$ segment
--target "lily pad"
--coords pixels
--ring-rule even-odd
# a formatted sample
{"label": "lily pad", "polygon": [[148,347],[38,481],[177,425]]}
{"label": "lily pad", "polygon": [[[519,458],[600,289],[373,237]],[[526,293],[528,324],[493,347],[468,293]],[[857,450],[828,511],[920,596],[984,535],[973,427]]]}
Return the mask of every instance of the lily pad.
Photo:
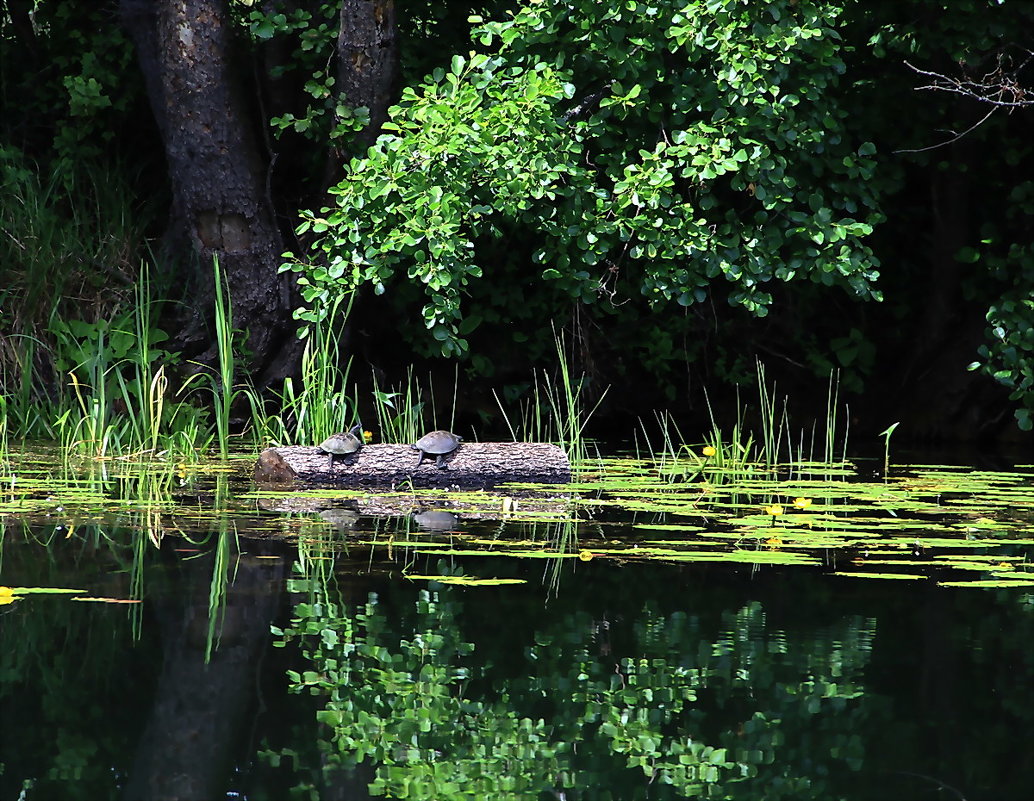
{"label": "lily pad", "polygon": [[424,580],[433,581],[444,584],[463,586],[493,586],[519,584],[527,583],[524,579],[506,578],[483,578],[463,576],[418,575],[412,574],[406,574],[406,578],[412,580]]}

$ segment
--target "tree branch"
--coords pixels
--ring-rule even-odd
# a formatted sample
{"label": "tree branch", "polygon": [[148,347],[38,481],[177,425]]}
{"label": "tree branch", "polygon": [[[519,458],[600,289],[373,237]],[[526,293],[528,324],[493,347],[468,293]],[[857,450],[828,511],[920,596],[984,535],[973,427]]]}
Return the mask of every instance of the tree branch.
{"label": "tree branch", "polygon": [[989,112],[970,127],[946,141],[922,148],[896,150],[895,153],[914,153],[923,152],[950,145],[966,136],[989,119],[995,111],[1005,108],[1010,114],[1017,108],[1034,107],[1034,90],[1020,82],[1019,74],[1034,60],[1034,51],[1021,47],[1017,48],[1021,54],[1019,64],[1015,63],[1013,56],[1005,50],[1007,46],[997,51],[994,68],[980,77],[967,74],[965,62],[960,62],[961,76],[952,76],[920,68],[907,61],[903,63],[916,73],[930,79],[929,83],[915,87],[916,91],[941,91],[959,95],[991,106]]}
{"label": "tree branch", "polygon": [[963,73],[961,77],[949,76],[937,72],[920,69],[907,61],[903,62],[916,73],[932,79],[929,84],[916,87],[916,91],[921,90],[943,91],[961,95],[983,103],[988,103],[996,107],[1010,109],[1034,106],[1034,90],[1020,83],[1019,74],[1034,58],[1034,51],[1022,48],[1025,58],[1017,65],[1013,67],[1012,58],[1002,51],[997,54],[995,68],[982,76],[976,77]]}

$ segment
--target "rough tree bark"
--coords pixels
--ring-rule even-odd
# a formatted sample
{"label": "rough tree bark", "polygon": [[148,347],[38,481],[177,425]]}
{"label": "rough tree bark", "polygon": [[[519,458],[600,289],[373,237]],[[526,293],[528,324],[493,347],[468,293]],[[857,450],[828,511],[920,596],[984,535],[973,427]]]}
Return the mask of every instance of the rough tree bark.
{"label": "rough tree bark", "polygon": [[373,143],[387,117],[387,110],[395,93],[398,76],[398,44],[394,0],[342,0],[338,41],[338,82],[346,101],[353,107],[368,107],[370,114],[370,123],[357,137],[357,144],[364,150]]}
{"label": "rough tree bark", "polygon": [[282,243],[266,188],[266,164],[255,132],[264,121],[256,121],[250,111],[244,82],[233,64],[233,33],[225,0],[121,0],[122,19],[134,42],[153,111],[164,142],[173,197],[171,225],[189,241],[198,273],[190,284],[198,304],[191,338],[197,343],[203,337],[204,319],[210,311],[213,257],[218,256],[232,298],[235,327],[249,332],[248,344],[259,379],[275,378],[298,353],[291,316],[294,305],[289,274],[278,274]]}
{"label": "rough tree bark", "polygon": [[[165,146],[172,192],[171,238],[189,251],[197,273],[178,284],[190,287],[186,296],[196,298],[193,318],[179,344],[186,350],[202,351],[209,342],[206,323],[212,305],[212,259],[218,255],[233,305],[235,327],[248,332],[253,372],[261,385],[290,373],[301,351],[291,313],[297,304],[291,274],[277,272],[283,247],[269,192],[269,164],[258,135],[266,121],[256,117],[243,70],[237,69],[227,0],[119,0],[123,22],[135,44],[151,104]],[[338,80],[348,104],[370,109],[370,125],[358,135],[356,146],[366,148],[379,132],[397,84],[398,48],[393,0],[344,0],[340,14]],[[196,359],[203,362],[214,360],[214,345]],[[344,154],[334,154],[336,172]]]}

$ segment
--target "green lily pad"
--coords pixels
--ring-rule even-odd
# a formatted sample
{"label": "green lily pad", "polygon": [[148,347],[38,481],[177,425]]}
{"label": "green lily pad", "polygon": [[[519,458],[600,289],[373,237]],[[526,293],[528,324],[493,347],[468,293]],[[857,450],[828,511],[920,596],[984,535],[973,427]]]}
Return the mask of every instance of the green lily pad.
{"label": "green lily pad", "polygon": [[1001,579],[993,579],[966,581],[944,581],[938,582],[938,586],[951,587],[1003,588],[1017,588],[1034,587],[1034,578],[1027,580],[1008,579],[1003,578]]}
{"label": "green lily pad", "polygon": [[463,586],[493,586],[517,584],[523,584],[527,582],[523,579],[505,578],[483,578],[463,576],[446,576],[406,574],[406,578],[412,580],[422,580],[433,581],[444,584]]}

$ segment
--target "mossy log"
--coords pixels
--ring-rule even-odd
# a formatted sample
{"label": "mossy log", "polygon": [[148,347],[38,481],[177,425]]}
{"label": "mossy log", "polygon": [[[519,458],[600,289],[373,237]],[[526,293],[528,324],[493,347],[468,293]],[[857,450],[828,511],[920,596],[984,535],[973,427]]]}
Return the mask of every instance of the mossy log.
{"label": "mossy log", "polygon": [[353,455],[333,457],[311,446],[292,446],[265,450],[254,468],[257,481],[288,481],[296,479],[309,484],[329,486],[397,486],[411,482],[413,487],[458,488],[486,487],[508,482],[560,484],[571,481],[570,463],[564,451],[555,445],[544,443],[492,442],[464,442],[453,452],[444,456],[442,468],[437,466],[435,456],[425,457],[420,465],[421,454],[407,445],[387,444],[366,445]]}

